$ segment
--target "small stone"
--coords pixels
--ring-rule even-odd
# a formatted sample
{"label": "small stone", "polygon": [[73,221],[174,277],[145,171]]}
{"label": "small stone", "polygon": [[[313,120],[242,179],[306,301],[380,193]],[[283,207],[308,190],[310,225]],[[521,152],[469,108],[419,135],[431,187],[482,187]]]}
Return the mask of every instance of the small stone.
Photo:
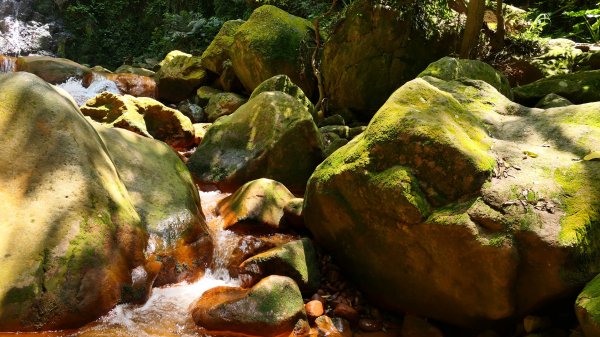
{"label": "small stone", "polygon": [[311,329],[309,324],[306,320],[302,319],[301,319],[296,322],[296,323],[292,332],[289,336],[290,337],[309,337]]}
{"label": "small stone", "polygon": [[355,322],[357,321],[359,317],[358,313],[354,308],[347,304],[343,303],[338,303],[340,304],[337,304],[334,310],[334,315],[338,317],[344,318],[351,322]]}
{"label": "small stone", "polygon": [[373,332],[380,331],[382,328],[382,322],[378,320],[370,318],[362,318],[358,321],[358,325],[361,330],[368,332]]}
{"label": "small stone", "polygon": [[336,327],[334,323],[331,318],[325,315],[322,315],[315,320],[315,324],[317,325],[318,336],[339,337],[344,337],[340,331]]}
{"label": "small stone", "polygon": [[305,307],[308,317],[312,318],[316,318],[322,315],[323,315],[324,311],[323,304],[321,301],[317,300],[313,300],[305,304]]}

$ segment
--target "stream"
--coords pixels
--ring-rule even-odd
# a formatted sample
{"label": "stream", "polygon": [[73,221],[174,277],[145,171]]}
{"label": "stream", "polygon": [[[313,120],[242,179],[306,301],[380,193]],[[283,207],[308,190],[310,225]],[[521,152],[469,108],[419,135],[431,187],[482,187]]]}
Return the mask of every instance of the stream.
{"label": "stream", "polygon": [[78,330],[34,333],[0,333],[2,337],[16,336],[25,337],[33,336],[38,337],[143,337],[206,337],[210,336],[200,330],[194,323],[188,310],[189,305],[209,289],[219,286],[236,286],[240,284],[238,280],[230,277],[225,267],[234,245],[231,241],[236,238],[231,231],[222,230],[222,219],[216,215],[216,203],[228,195],[217,191],[212,192],[200,192],[202,203],[202,207],[206,217],[206,221],[215,246],[212,265],[214,270],[207,270],[202,278],[193,283],[183,282],[160,288],[154,288],[148,301],[142,305],[124,304],[118,305],[106,315]]}

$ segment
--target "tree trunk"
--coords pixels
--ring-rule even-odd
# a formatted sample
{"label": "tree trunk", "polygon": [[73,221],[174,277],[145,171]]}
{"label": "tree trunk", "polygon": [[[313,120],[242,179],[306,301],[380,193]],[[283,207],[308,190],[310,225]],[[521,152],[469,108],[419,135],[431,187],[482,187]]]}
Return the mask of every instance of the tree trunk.
{"label": "tree trunk", "polygon": [[485,10],[485,0],[470,0],[468,5],[467,14],[467,20],[462,42],[460,54],[461,58],[471,58],[473,49],[477,46],[481,29],[482,28]]}
{"label": "tree trunk", "polygon": [[504,47],[505,29],[504,22],[505,24],[503,13],[503,0],[497,0],[496,10],[497,28],[495,38],[495,46],[496,50],[500,50]]}

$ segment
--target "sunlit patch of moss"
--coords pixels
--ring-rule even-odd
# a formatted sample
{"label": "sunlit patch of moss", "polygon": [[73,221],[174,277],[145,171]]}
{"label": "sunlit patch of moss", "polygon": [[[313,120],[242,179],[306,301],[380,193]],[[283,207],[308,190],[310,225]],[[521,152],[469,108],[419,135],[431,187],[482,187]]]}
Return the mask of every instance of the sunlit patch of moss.
{"label": "sunlit patch of moss", "polygon": [[600,164],[597,162],[577,162],[565,168],[559,168],[554,171],[554,176],[556,180],[562,188],[563,192],[561,197],[565,210],[566,214],[561,220],[561,230],[559,238],[563,244],[578,244],[584,251],[593,250],[600,244],[592,240],[600,235],[592,232],[600,232]]}

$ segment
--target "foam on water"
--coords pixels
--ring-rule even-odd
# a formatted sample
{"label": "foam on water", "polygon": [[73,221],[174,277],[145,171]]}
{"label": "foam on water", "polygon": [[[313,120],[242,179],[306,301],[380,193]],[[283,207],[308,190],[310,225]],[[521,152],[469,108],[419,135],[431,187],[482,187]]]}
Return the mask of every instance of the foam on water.
{"label": "foam on water", "polygon": [[83,81],[79,79],[73,78],[68,79],[65,83],[59,84],[57,86],[69,93],[74,99],[78,106],[83,105],[88,100],[103,92],[109,92],[117,94],[122,94],[115,83],[99,75],[95,74],[91,84],[87,88],[83,86]]}
{"label": "foam on water", "polygon": [[24,21],[20,12],[30,11],[32,5],[29,1],[17,0],[0,0],[0,54],[9,55],[17,55],[34,53],[51,54],[46,49],[51,43],[53,37],[51,33],[51,25],[47,23],[42,23],[34,20]]}

